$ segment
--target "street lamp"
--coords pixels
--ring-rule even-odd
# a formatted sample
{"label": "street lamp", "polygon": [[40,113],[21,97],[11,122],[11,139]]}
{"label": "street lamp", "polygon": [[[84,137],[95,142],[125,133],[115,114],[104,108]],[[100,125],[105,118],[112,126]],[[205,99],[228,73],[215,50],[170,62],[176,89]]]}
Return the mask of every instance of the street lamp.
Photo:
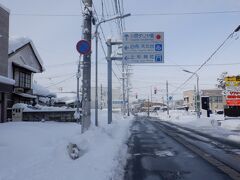
{"label": "street lamp", "polygon": [[183,69],[183,71],[189,73],[194,74],[197,78],[197,94],[196,98],[197,110],[197,118],[200,118],[200,101],[199,86],[199,75],[195,72],[193,72]]}
{"label": "street lamp", "polygon": [[122,19],[131,15],[129,12],[128,14],[120,15],[106,19],[102,20],[96,24],[95,35],[95,43],[96,47],[95,56],[96,60],[95,69],[95,126],[98,126],[98,30],[99,26],[103,23],[117,19]]}

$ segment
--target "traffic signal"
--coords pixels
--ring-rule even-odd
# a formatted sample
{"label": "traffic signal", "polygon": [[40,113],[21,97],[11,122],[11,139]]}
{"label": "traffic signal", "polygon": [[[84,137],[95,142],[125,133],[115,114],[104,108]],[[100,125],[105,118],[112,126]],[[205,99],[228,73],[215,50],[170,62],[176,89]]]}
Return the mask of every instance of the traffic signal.
{"label": "traffic signal", "polygon": [[155,87],[154,92],[154,94],[157,94],[157,89]]}

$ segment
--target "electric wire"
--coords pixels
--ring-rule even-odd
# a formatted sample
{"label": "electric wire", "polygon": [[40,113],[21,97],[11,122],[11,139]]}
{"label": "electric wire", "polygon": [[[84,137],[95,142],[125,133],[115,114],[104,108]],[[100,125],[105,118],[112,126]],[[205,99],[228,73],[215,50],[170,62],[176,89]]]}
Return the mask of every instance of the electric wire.
{"label": "electric wire", "polygon": [[[106,51],[105,51],[101,37],[99,35],[99,39],[100,41],[101,47],[103,51],[105,58],[107,57]],[[93,8],[97,18],[98,22],[99,22],[98,14],[97,13],[96,9],[94,5],[94,2],[93,4]],[[112,71],[114,75],[117,79],[120,83],[120,79],[117,75],[113,69],[112,70]],[[100,28],[104,39],[106,42],[106,38],[102,28],[100,24]]]}
{"label": "electric wire", "polygon": [[188,79],[187,79],[178,87],[171,93],[169,94],[174,94],[174,92],[178,91],[183,88],[185,84],[195,76],[197,72],[205,66],[212,58],[224,45],[229,39],[233,37],[233,35],[240,26],[237,26],[239,27],[227,36],[227,37],[217,48],[209,57],[209,58],[200,65],[199,68],[196,69]]}
{"label": "electric wire", "polygon": [[76,75],[74,73],[74,75],[67,78],[56,83],[50,85],[45,88],[47,88],[52,87],[67,81],[70,79],[74,78]]}
{"label": "electric wire", "polygon": [[[174,13],[176,12],[170,13],[135,13],[131,14],[131,16],[165,16],[182,15],[202,15],[219,14],[236,14],[240,13],[240,10],[226,10],[224,11],[211,11],[193,12],[180,12]],[[46,17],[76,17],[83,16],[80,14],[59,14],[41,13],[13,13],[15,12],[11,13],[11,16],[30,16],[35,17],[33,16]],[[109,14],[109,18],[110,17],[113,15]],[[116,14],[114,11],[114,15]],[[113,4],[112,6],[114,6]]]}

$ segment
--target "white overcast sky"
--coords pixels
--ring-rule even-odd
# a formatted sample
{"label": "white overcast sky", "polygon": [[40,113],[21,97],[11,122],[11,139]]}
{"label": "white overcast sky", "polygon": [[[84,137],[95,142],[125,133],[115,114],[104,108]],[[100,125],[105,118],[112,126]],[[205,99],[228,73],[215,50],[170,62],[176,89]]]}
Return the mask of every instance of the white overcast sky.
{"label": "white overcast sky", "polygon": [[[190,15],[169,15],[147,16],[136,16],[136,14],[163,13],[205,12],[228,11],[240,10],[240,0],[234,0],[146,0],[123,0],[125,13],[130,13],[133,15],[125,19],[126,31],[144,32],[161,31],[165,33],[165,63],[158,65],[151,64],[138,66],[133,66],[131,82],[133,87],[132,92],[133,95],[138,94],[140,98],[146,98],[150,93],[150,89],[156,87],[159,91],[165,89],[165,83],[168,79],[170,86],[170,92],[172,92],[191,75],[182,71],[182,69],[186,69],[192,71],[196,70],[198,66],[188,66],[191,65],[199,65],[205,61],[228,35],[240,24],[240,12],[236,13],[229,13]],[[32,39],[38,50],[44,62],[46,69],[44,73],[35,76],[35,80],[39,83],[57,93],[61,87],[65,91],[74,91],[76,88],[74,75],[76,71],[78,56],[75,47],[77,41],[81,39],[81,34],[82,16],[34,16],[38,14],[47,15],[73,15],[81,14],[81,0],[43,0],[39,1],[33,0],[0,0],[0,3],[9,8],[11,12],[10,19],[10,36],[26,36]],[[206,66],[199,72],[201,89],[214,88],[217,78],[221,72],[226,71],[231,75],[239,74],[240,64],[230,65]],[[230,39],[227,43],[213,59],[208,64],[217,64],[240,63],[240,39],[237,35]],[[100,51],[99,56],[99,84],[106,86],[107,79],[106,62],[100,45],[99,47]],[[107,38],[119,38],[116,23],[105,23],[102,27]],[[185,87],[175,92],[175,99],[182,97],[182,91],[188,89],[193,89],[196,79],[192,79]],[[102,0],[106,5],[104,9],[104,16],[108,14],[113,15],[113,8],[112,4],[113,0]],[[93,0],[94,4],[99,15],[102,15],[101,0]],[[95,82],[94,75],[94,52],[92,55],[92,77],[93,87]],[[113,87],[120,87],[119,81],[113,76]],[[113,62],[114,70],[119,77],[120,75],[119,68]],[[182,66],[167,66],[165,65],[184,65]],[[64,80],[65,81],[56,85],[53,85]]]}

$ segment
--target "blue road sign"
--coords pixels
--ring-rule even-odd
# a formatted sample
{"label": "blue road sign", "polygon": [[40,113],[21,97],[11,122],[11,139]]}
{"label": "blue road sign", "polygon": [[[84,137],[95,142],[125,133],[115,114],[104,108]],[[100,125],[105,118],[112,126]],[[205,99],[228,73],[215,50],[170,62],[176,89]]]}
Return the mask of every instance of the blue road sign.
{"label": "blue road sign", "polygon": [[162,55],[160,55],[156,54],[155,57],[155,62],[162,62],[163,60]]}
{"label": "blue road sign", "polygon": [[155,51],[162,51],[162,44],[155,44]]}
{"label": "blue road sign", "polygon": [[123,53],[123,57],[127,62],[128,63],[164,63],[164,33],[162,32],[124,32],[122,37],[123,41],[123,49],[122,47]]}
{"label": "blue road sign", "polygon": [[77,43],[76,48],[79,53],[84,55],[90,53],[91,47],[89,42],[85,40],[81,40]]}

